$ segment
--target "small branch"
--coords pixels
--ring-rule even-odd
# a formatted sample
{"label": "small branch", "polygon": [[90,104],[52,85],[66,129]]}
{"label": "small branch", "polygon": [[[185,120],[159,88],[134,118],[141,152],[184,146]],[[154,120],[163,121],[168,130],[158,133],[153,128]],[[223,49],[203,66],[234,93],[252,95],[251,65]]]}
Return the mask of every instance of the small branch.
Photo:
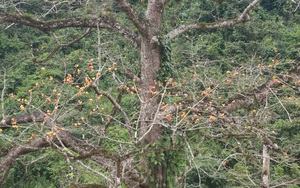
{"label": "small branch", "polygon": [[57,2],[59,3],[55,4],[56,3],[54,0],[54,5],[41,17],[44,18],[54,10],[57,9],[57,6],[63,3],[67,3],[70,1]]}
{"label": "small branch", "polygon": [[4,97],[6,90],[6,71],[4,68],[3,81],[3,87],[1,97],[1,102],[2,114],[2,118],[5,119],[5,108]]}
{"label": "small branch", "polygon": [[228,156],[222,160],[219,166],[216,170],[212,176],[213,177],[219,172],[222,166],[224,166],[224,162],[228,161],[228,159],[232,158],[238,155],[244,155],[241,153],[236,153],[232,154]]}
{"label": "small branch", "polygon": [[81,161],[77,161],[77,162],[90,171],[102,177],[106,180],[111,183],[113,183],[113,182],[110,178],[99,172],[86,165]]}
{"label": "small branch", "polygon": [[292,122],[290,115],[286,108],[284,106],[280,99],[279,99],[274,91],[270,88],[269,89],[276,98],[280,104],[287,114],[290,122]]}
{"label": "small branch", "polygon": [[132,157],[136,157],[137,156],[146,154],[151,153],[158,153],[166,151],[180,151],[184,149],[184,147],[182,146],[178,147],[166,148],[159,148],[143,150],[133,151],[129,153],[125,154],[119,157],[124,160],[128,159]]}
{"label": "small branch", "polygon": [[101,36],[100,31],[99,24],[97,24],[97,33],[98,41],[97,45],[98,53],[98,72],[100,73],[102,69],[102,55],[101,40]]}
{"label": "small branch", "polygon": [[[233,97],[228,101],[228,105],[223,108],[224,111],[228,113],[239,109],[248,107],[249,106],[255,102],[254,99],[251,94],[245,92],[244,94],[240,94]],[[262,104],[262,101],[264,101],[269,93],[270,92],[270,88],[276,88],[284,84],[279,79],[284,80],[284,76],[280,76],[276,79],[271,78],[268,80],[263,84],[254,89],[255,91],[255,95],[256,103]],[[300,64],[298,63],[300,59],[300,57],[298,58],[292,62],[296,64],[293,68],[285,73],[285,75],[289,75],[294,74],[299,75],[300,73]],[[291,79],[287,80],[291,82]]]}
{"label": "small branch", "polygon": [[297,4],[296,8],[292,11],[295,12],[296,12],[300,5],[300,1],[296,2],[295,0],[290,0],[295,4]]}
{"label": "small branch", "polygon": [[90,156],[102,156],[108,159],[110,159],[114,161],[117,161],[118,159],[118,157],[112,154],[109,151],[105,150],[100,149],[96,150],[93,150],[89,152],[83,154],[77,157],[72,158],[75,160],[82,160],[87,159],[92,157]]}
{"label": "small branch", "polygon": [[[92,28],[88,28],[85,32],[80,35],[72,40],[68,41],[70,42],[64,43],[59,43],[61,47],[62,46],[63,48],[63,46],[67,46],[76,42],[80,40],[86,36],[86,35],[90,33],[91,29]],[[55,35],[54,35],[57,41],[59,41],[56,37]]]}
{"label": "small branch", "polygon": [[245,20],[249,19],[249,12],[262,0],[255,0],[251,2],[246,8],[243,12],[238,19],[239,20]]}
{"label": "small branch", "polygon": [[[117,98],[117,101],[115,101],[119,104],[120,104],[124,93],[124,90],[122,90],[119,94]],[[111,123],[111,119],[113,118],[110,118],[110,119],[104,126],[103,134],[105,135],[107,131],[107,129]],[[114,107],[109,116],[112,117],[114,117],[117,111],[118,110]],[[98,140],[98,145],[100,146],[105,137],[100,137],[99,142]],[[131,137],[133,136],[132,134]]]}
{"label": "small branch", "polygon": [[13,23],[9,25],[3,30],[6,30],[13,26],[15,24]]}
{"label": "small branch", "polygon": [[166,93],[167,87],[165,87],[163,93],[162,91],[161,97],[159,103],[156,108],[157,108],[155,114],[154,119],[153,117],[152,123],[147,126],[146,130],[142,130],[141,133],[140,137],[137,142],[138,143],[139,143],[144,140],[145,136],[150,142],[152,139],[147,138],[147,134],[149,137],[149,135],[151,136],[150,132],[152,131],[152,134],[159,134],[157,130],[158,124],[157,122],[161,123],[164,118],[165,117],[160,114],[159,115],[161,105],[162,105],[163,100]]}
{"label": "small branch", "polygon": [[296,178],[291,180],[275,185],[271,186],[270,188],[285,187],[289,185],[290,185],[294,186],[296,182],[299,182],[300,180],[300,178]]}
{"label": "small branch", "polygon": [[109,93],[104,91],[100,91],[96,84],[94,83],[93,82],[90,86],[95,92],[98,95],[103,95],[108,98],[108,99],[113,105],[121,114],[123,117],[125,121],[126,127],[130,128],[129,129],[130,134],[133,135],[132,132],[131,127],[131,123],[126,113],[122,108]]}
{"label": "small branch", "polygon": [[53,35],[55,38],[55,39],[59,45],[55,47],[53,51],[43,60],[38,61],[37,63],[42,63],[46,62],[51,59],[60,48],[66,46],[70,45],[80,40],[84,37],[89,33],[90,33],[91,29],[89,27],[85,32],[80,35],[72,40],[68,41],[70,42],[65,43],[61,43],[57,37],[56,37],[54,33]]}
{"label": "small branch", "polygon": [[166,38],[172,39],[183,33],[193,29],[202,30],[209,30],[221,28],[231,27],[238,24],[244,23],[248,21],[249,21],[249,12],[261,1],[259,0],[255,0],[246,7],[241,15],[237,18],[232,20],[228,20],[214,23],[200,24],[196,24],[182,25],[170,32],[166,35]]}

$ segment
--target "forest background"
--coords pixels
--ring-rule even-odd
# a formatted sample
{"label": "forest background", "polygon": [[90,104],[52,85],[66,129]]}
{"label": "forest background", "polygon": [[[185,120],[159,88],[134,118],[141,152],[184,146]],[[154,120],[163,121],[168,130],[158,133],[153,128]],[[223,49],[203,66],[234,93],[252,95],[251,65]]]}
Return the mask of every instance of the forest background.
{"label": "forest background", "polygon": [[75,0],[61,1],[35,0],[7,1],[0,1],[0,52],[1,76],[0,80],[1,96],[0,151],[0,186],[5,187],[153,187],[201,187],[205,188],[232,187],[282,187],[295,188],[300,186],[300,94],[300,16],[299,11],[300,1],[290,0],[235,1],[231,0],[118,0]]}

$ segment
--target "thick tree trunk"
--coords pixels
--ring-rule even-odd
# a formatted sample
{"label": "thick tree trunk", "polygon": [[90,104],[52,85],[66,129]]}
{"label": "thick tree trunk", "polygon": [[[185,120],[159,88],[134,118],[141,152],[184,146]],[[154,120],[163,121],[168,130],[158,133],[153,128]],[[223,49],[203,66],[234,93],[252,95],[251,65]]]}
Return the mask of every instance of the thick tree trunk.
{"label": "thick tree trunk", "polygon": [[152,93],[155,86],[153,81],[157,79],[157,74],[159,67],[161,63],[161,51],[159,45],[151,42],[151,39],[143,39],[141,47],[141,63],[142,61],[141,70],[141,85],[142,89],[141,100],[142,98],[140,120],[141,122],[140,127],[141,125],[140,135],[143,139],[144,144],[150,143],[154,143],[160,139],[161,130],[158,125],[153,125],[153,121],[155,117],[158,105],[158,97]]}
{"label": "thick tree trunk", "polygon": [[[161,64],[161,47],[159,39],[159,35],[161,34],[162,20],[163,9],[163,5],[160,0],[151,0],[148,4],[147,10],[146,21],[147,21],[146,28],[147,34],[144,34],[141,41],[141,84],[142,90],[141,99],[140,124],[140,130],[139,135],[142,139],[140,144],[152,144],[160,140],[163,133],[163,128],[159,125],[155,123],[155,118],[158,107],[159,101],[159,97],[154,93],[156,88],[154,81],[157,80],[158,75],[158,71]],[[152,164],[148,162],[146,157],[144,157],[145,164],[143,164],[144,168],[151,171],[150,175],[146,181],[140,186],[146,188],[151,187],[155,187],[162,188],[166,186],[166,177],[165,173],[166,171],[164,165],[158,165]],[[151,176],[155,182],[149,180]],[[159,164],[161,159],[157,158]]]}
{"label": "thick tree trunk", "polygon": [[[140,127],[140,138],[144,138],[141,140],[141,144],[152,144],[160,140],[161,136],[163,133],[163,128],[159,125],[154,122],[158,106],[159,98],[157,95],[153,94],[155,86],[154,84],[154,80],[157,80],[157,73],[161,63],[161,46],[156,42],[150,40],[152,39],[143,38],[141,48],[141,63],[142,61],[141,70],[141,82],[142,92],[141,96],[142,104],[141,102]],[[148,179],[145,184],[142,185],[142,187],[163,187],[165,184],[166,178],[164,178],[165,171],[163,167],[156,165],[147,163],[147,157],[144,158],[145,161],[143,169],[147,169],[151,171],[151,175],[155,180],[155,185]]]}
{"label": "thick tree trunk", "polygon": [[141,99],[142,99],[140,120],[141,124],[140,136],[144,138],[144,143],[152,143],[158,141],[160,137],[161,132],[159,127],[153,124],[153,122],[158,105],[158,97],[152,94],[153,89],[154,85],[154,80],[157,80],[157,76],[158,70],[161,64],[161,48],[160,44],[158,40],[162,25],[163,6],[159,0],[151,0],[148,4],[146,19],[147,23],[146,28],[147,33],[144,33],[141,43],[141,84],[142,90]]}

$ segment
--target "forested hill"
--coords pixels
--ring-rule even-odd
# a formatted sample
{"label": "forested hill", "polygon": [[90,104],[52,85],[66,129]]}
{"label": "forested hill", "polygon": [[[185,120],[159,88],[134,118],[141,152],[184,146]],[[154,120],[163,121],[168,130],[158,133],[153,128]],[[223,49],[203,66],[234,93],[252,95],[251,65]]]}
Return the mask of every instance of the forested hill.
{"label": "forested hill", "polygon": [[139,0],[68,0],[64,1],[42,0],[28,0],[20,1],[2,0],[0,4],[0,90],[1,94],[0,121],[0,187],[9,188],[75,187],[162,188],[185,187],[217,188],[232,187],[295,188],[300,186],[300,22],[300,0],[294,0]]}

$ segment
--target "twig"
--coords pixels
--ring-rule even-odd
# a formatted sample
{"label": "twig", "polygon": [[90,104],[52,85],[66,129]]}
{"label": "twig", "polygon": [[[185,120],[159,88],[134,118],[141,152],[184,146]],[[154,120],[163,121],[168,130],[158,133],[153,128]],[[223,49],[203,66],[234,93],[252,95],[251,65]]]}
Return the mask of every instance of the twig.
{"label": "twig", "polygon": [[101,72],[102,68],[102,61],[101,54],[102,56],[101,41],[101,35],[99,27],[99,25],[97,22],[97,27],[98,41],[98,46],[97,44],[98,52],[98,69],[99,73]]}
{"label": "twig", "polygon": [[278,98],[274,91],[270,88],[269,89],[273,94],[276,98],[282,107],[286,112],[288,116],[290,122],[292,122],[290,115],[286,108],[284,106],[280,99]]}
{"label": "twig", "polygon": [[83,162],[78,160],[77,162],[90,171],[98,175],[99,175],[104,178],[111,183],[113,183],[113,182],[110,178],[99,172],[95,170],[90,167],[85,165],[84,163],[83,165]]}
{"label": "twig", "polygon": [[56,46],[50,54],[44,59],[37,62],[38,63],[42,63],[47,61],[53,57],[58,50],[62,47],[67,46],[76,42],[80,40],[84,37],[89,33],[91,29],[89,27],[86,31],[74,39],[69,41],[66,43],[61,43],[58,39],[55,34],[51,34],[53,35],[55,39],[58,44],[58,46]]}
{"label": "twig", "polygon": [[5,110],[4,97],[6,90],[6,69],[4,69],[3,80],[3,87],[1,96],[1,100],[2,114],[2,118],[5,119]]}
{"label": "twig", "polygon": [[149,129],[148,127],[148,130],[139,138],[138,143],[142,141],[145,136],[152,130],[153,126],[157,124],[156,120],[158,115],[159,117],[160,115],[158,114],[160,110],[160,107],[162,104],[164,96],[165,96],[167,87],[166,88],[165,86],[164,91],[162,94],[159,105],[158,106],[156,111],[155,116],[151,125]]}
{"label": "twig", "polygon": [[16,23],[13,23],[9,25],[3,30],[7,30],[8,29]]}
{"label": "twig", "polygon": [[56,9],[57,12],[57,7],[55,6],[62,4],[63,3],[67,3],[70,1],[64,1],[62,2],[58,2],[58,3],[53,5],[42,17],[43,18],[44,18],[49,14],[53,11],[52,10]]}

